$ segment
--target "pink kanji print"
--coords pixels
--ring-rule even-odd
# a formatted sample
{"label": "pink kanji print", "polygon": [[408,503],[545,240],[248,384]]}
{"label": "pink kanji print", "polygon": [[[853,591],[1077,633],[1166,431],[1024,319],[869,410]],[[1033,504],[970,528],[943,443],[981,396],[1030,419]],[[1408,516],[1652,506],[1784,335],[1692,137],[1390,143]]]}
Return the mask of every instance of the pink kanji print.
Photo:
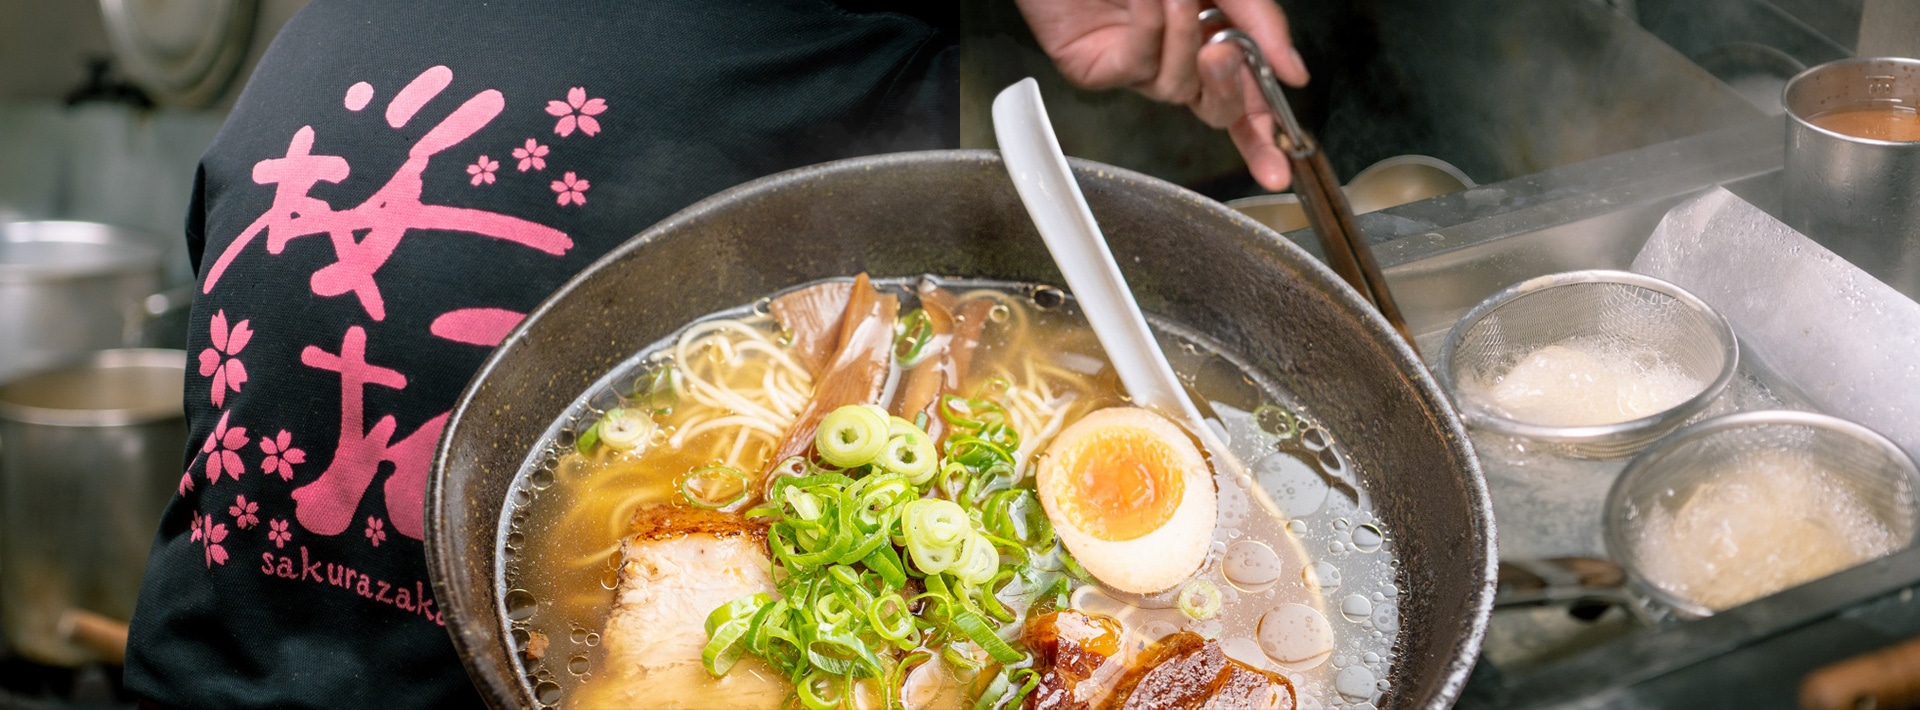
{"label": "pink kanji print", "polygon": [[217,483],[223,471],[232,479],[237,480],[245,470],[244,464],[237,452],[250,441],[244,427],[227,427],[231,411],[222,414],[213,431],[202,446],[201,453],[207,455],[205,471],[210,483]]}
{"label": "pink kanji print", "polygon": [[257,512],[259,507],[257,502],[247,501],[244,495],[237,495],[234,505],[230,506],[228,510],[230,516],[236,518],[236,526],[243,530],[258,524]]}
{"label": "pink kanji print", "polygon": [[499,161],[489,159],[487,155],[481,154],[475,163],[467,166],[466,171],[471,177],[470,183],[476,187],[483,183],[492,184],[496,181],[495,172],[499,166]]}
{"label": "pink kanji print", "polygon": [[215,408],[223,408],[227,391],[239,392],[248,378],[246,370],[238,355],[250,341],[253,332],[250,328],[250,319],[243,320],[229,328],[224,310],[220,310],[211,318],[210,331],[213,347],[202,350],[198,356],[200,376],[211,377],[211,400]]}
{"label": "pink kanji print", "polygon": [[[314,272],[309,280],[312,293],[324,297],[352,294],[371,318],[382,322],[386,315],[384,298],[374,277],[408,233],[443,231],[469,233],[516,243],[556,256],[566,253],[574,244],[564,232],[522,219],[483,210],[421,203],[423,176],[432,158],[469,138],[496,118],[505,107],[504,96],[497,90],[487,89],[475,94],[414,142],[406,159],[385,184],[357,205],[340,211],[309,194],[320,182],[340,183],[352,173],[349,163],[339,156],[314,154],[316,135],[312,126],[303,126],[293,134],[284,157],[261,160],[253,168],[254,183],[275,186],[271,206],[229,242],[206,273],[202,288],[206,294],[216,288],[230,264],[264,233],[268,253],[281,254],[290,240],[325,234],[332,244],[336,261]],[[401,126],[451,81],[451,71],[441,66],[429,69],[395,96],[387,112],[389,125]]]}
{"label": "pink kanji print", "polygon": [[517,168],[519,172],[526,172],[530,170],[543,170],[546,164],[544,158],[550,151],[549,147],[538,143],[535,139],[529,137],[523,147],[514,148],[511,155],[518,160]]}
{"label": "pink kanji print", "polygon": [[595,117],[608,109],[603,98],[588,98],[584,87],[572,87],[568,92],[566,101],[550,100],[546,108],[546,112],[559,118],[553,132],[563,137],[571,136],[576,127],[587,136],[595,136],[600,130],[600,125]]}
{"label": "pink kanji print", "polygon": [[269,539],[275,543],[276,548],[284,548],[285,544],[291,539],[291,533],[289,529],[289,521],[282,519],[269,520]]}
{"label": "pink kanji print", "polygon": [[364,536],[371,542],[372,546],[377,547],[385,540],[386,535],[383,522],[376,517],[370,516],[367,519],[367,525],[364,531]]}
{"label": "pink kanji print", "polygon": [[577,178],[575,172],[570,171],[565,173],[562,180],[552,181],[550,188],[558,194],[557,203],[561,206],[565,206],[571,203],[583,206],[586,200],[583,193],[590,188],[590,183],[586,180]]}
{"label": "pink kanji print", "polygon": [[306,459],[304,450],[291,446],[291,434],[283,429],[274,437],[262,436],[259,441],[259,446],[267,455],[263,460],[261,466],[263,473],[277,473],[284,481],[291,481],[293,477],[292,465],[304,463]]}
{"label": "pink kanji print", "polygon": [[387,513],[395,531],[417,540],[423,536],[423,502],[425,485],[433,448],[445,426],[449,413],[443,413],[425,422],[404,440],[392,441],[399,423],[393,415],[383,415],[367,430],[364,387],[372,385],[405,390],[408,379],[397,371],[366,362],[367,334],[360,326],[349,326],[337,355],[315,346],[307,346],[300,357],[307,366],[341,374],[339,436],[330,465],[315,480],[291,492],[296,504],[296,518],[305,529],[328,537],[346,532],[382,463],[393,463],[393,470],[383,487]]}
{"label": "pink kanji print", "polygon": [[215,564],[224,565],[228,559],[228,553],[221,544],[229,534],[225,523],[217,524],[213,522],[213,515],[201,516],[196,511],[193,515],[191,540],[202,543],[205,566],[209,568]]}

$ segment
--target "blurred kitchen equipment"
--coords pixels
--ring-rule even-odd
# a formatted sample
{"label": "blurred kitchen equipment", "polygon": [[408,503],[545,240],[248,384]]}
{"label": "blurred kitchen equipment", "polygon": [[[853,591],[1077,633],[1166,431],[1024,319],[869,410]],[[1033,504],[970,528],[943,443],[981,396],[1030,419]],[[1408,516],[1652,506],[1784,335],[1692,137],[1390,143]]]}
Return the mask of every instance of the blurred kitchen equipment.
{"label": "blurred kitchen equipment", "polygon": [[[1894,551],[1908,547],[1920,525],[1920,499],[1915,498],[1920,475],[1912,459],[1889,440],[1866,427],[1828,415],[1800,411],[1764,410],[1727,415],[1693,424],[1660,441],[1630,463],[1608,492],[1604,530],[1607,554],[1627,572],[1632,590],[1649,598],[1655,617],[1668,610],[1683,618],[1701,618],[1716,612],[1711,606],[1670,589],[1678,580],[1655,579],[1647,564],[1648,553],[1641,535],[1649,521],[1663,513],[1677,515],[1709,484],[1724,485],[1735,476],[1778,479],[1788,473],[1778,469],[1743,469],[1734,466],[1762,466],[1781,459],[1804,467],[1817,482],[1856,502],[1898,541]],[[1773,516],[1812,504],[1808,499],[1758,500],[1744,494],[1739,503],[1748,516]],[[1688,539],[1692,549],[1706,549],[1712,540]],[[1829,529],[1835,521],[1817,519],[1811,523]],[[1788,525],[1788,520],[1767,520],[1768,525]],[[1675,558],[1683,563],[1690,561],[1685,555]]]}
{"label": "blurred kitchen equipment", "polygon": [[177,290],[163,293],[164,254],[156,237],[131,230],[90,222],[45,221],[0,223],[0,305],[0,380],[92,351],[142,344],[144,327],[152,317],[191,304],[191,294]]}
{"label": "blurred kitchen equipment", "polygon": [[1784,172],[1783,221],[1909,297],[1920,297],[1920,142],[1895,142],[1855,137],[1817,126],[1810,119],[1832,111],[1875,107],[1911,111],[1920,109],[1920,60],[1897,58],[1854,58],[1825,63],[1802,72],[1787,83],[1782,97],[1789,117]]}
{"label": "blurred kitchen equipment", "polygon": [[1920,637],[1820,668],[1807,675],[1800,685],[1799,705],[1802,710],[1857,710],[1864,707],[1879,710],[1908,710],[1920,707]]}
{"label": "blurred kitchen equipment", "polygon": [[130,619],[147,554],[161,513],[179,481],[187,430],[182,408],[186,354],[182,351],[130,349],[102,351],[74,364],[21,377],[0,386],[0,610],[0,625],[11,648],[36,662],[72,666],[101,658],[97,650],[73,642],[73,631],[85,631],[97,638],[100,624],[62,629],[62,618],[79,609],[116,621]]}
{"label": "blurred kitchen equipment", "polygon": [[[1648,276],[1611,270],[1586,270],[1536,277],[1501,290],[1472,309],[1448,332],[1435,371],[1469,426],[1516,438],[1540,442],[1557,454],[1593,460],[1628,456],[1675,429],[1700,412],[1728,385],[1738,368],[1739,348],[1731,324],[1703,301],[1675,285]],[[1532,352],[1574,339],[1632,354],[1650,351],[1691,379],[1706,384],[1702,391],[1667,409],[1645,417],[1611,424],[1580,426],[1555,426],[1517,421],[1482,399],[1486,392],[1475,383],[1490,383],[1505,375]]]}
{"label": "blurred kitchen equipment", "polygon": [[132,79],[162,104],[184,108],[202,108],[224,93],[248,52],[259,12],[258,0],[99,0],[111,47]]}
{"label": "blurred kitchen equipment", "polygon": [[[1474,182],[1454,166],[1437,158],[1421,155],[1403,155],[1384,159],[1361,171],[1345,186],[1344,191],[1355,214],[1364,214],[1474,187]],[[1278,193],[1237,199],[1226,202],[1229,206],[1280,232],[1292,231],[1310,226],[1306,213],[1296,193]]]}
{"label": "blurred kitchen equipment", "polygon": [[1354,225],[1353,211],[1331,165],[1317,143],[1301,127],[1285,97],[1270,65],[1253,39],[1244,32],[1229,26],[1224,12],[1214,7],[1199,14],[1203,30],[1212,32],[1206,44],[1232,43],[1240,48],[1275,120],[1275,142],[1289,158],[1294,188],[1321,243],[1324,257],[1331,268],[1373,304],[1412,348],[1416,342],[1396,303],[1363,233]]}

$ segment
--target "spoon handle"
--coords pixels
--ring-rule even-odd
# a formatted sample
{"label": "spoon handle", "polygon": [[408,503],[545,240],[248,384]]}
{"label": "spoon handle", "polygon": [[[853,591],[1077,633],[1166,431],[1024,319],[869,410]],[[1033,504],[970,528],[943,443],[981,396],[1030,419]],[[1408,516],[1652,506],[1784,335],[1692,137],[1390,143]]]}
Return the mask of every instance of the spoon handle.
{"label": "spoon handle", "polygon": [[1052,129],[1035,80],[1027,78],[1002,91],[992,105],[995,135],[1015,187],[1068,285],[1135,404],[1160,411],[1164,415],[1204,429],[1204,423],[1184,391],[1153,336],[1066,161]]}

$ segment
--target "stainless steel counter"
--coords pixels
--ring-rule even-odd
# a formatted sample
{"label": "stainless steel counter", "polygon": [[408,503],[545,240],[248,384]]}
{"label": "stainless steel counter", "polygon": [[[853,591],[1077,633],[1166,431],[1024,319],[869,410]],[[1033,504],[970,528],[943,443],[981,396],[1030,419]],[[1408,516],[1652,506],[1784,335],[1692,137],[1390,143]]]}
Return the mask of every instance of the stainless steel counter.
{"label": "stainless steel counter", "polygon": [[[1920,633],[1920,607],[1911,602],[1920,580],[1920,549],[1913,549],[1699,621],[1673,622],[1650,630],[1618,608],[1593,621],[1576,620],[1559,607],[1496,612],[1483,657],[1460,707],[1791,707],[1800,680],[1810,669]],[[1574,268],[1627,268],[1665,214],[1684,199],[1720,185],[1767,211],[1777,212],[1785,124],[1771,117],[1359,217],[1430,362],[1448,328],[1468,309],[1503,286],[1535,276]],[[1573,463],[1530,472],[1494,460],[1500,452],[1483,451],[1505,556],[1600,555],[1598,500],[1624,463]],[[1309,230],[1285,235],[1313,252],[1319,250]],[[1749,379],[1762,386],[1780,386],[1768,371],[1748,370]],[[1789,407],[1805,407],[1788,387],[1774,394]],[[1752,402],[1722,405],[1743,409]]]}

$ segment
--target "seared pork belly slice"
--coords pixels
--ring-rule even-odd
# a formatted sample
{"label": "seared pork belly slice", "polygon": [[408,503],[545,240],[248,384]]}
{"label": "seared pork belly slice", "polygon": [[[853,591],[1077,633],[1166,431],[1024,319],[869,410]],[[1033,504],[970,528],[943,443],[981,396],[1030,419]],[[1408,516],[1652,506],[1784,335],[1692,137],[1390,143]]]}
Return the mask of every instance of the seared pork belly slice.
{"label": "seared pork belly slice", "polygon": [[1294,710],[1295,701],[1290,681],[1278,674],[1255,668],[1227,657],[1217,641],[1209,641],[1192,632],[1183,631],[1164,639],[1143,653],[1120,683],[1106,705],[1109,710]]}
{"label": "seared pork belly slice", "polygon": [[774,589],[762,527],[733,515],[695,509],[658,507],[637,513],[632,536],[623,542],[624,559],[614,608],[602,636],[606,657],[591,679],[568,701],[571,708],[779,709],[790,694],[790,685],[756,658],[743,659],[724,678],[712,678],[701,664],[701,653],[708,640],[703,624],[710,611],[733,599]]}

